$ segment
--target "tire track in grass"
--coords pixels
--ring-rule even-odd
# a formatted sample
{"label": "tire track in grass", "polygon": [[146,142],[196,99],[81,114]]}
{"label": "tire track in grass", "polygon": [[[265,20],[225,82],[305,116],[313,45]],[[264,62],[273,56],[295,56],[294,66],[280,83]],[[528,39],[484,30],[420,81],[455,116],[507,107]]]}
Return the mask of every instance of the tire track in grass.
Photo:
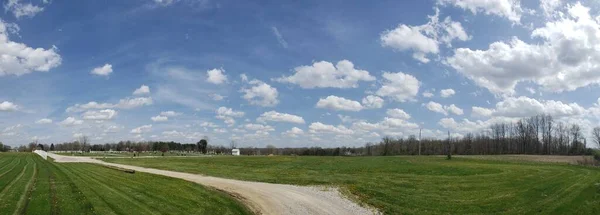
{"label": "tire track in grass", "polygon": [[[159,202],[169,202],[170,199],[159,190],[153,187],[147,188],[143,188],[148,184],[129,179],[131,178],[124,177],[120,174],[112,174],[105,172],[91,172],[86,172],[87,174],[101,178],[108,177],[112,179],[117,179],[111,182],[112,187],[127,187],[135,192],[142,194],[150,198],[154,201]],[[187,207],[191,204],[195,203],[193,199],[185,198],[178,201],[173,201],[168,204],[162,204],[162,206],[157,206],[153,208],[159,211],[164,211],[179,210],[182,208]],[[162,188],[174,188],[171,190],[176,190],[177,186],[171,183],[161,185]],[[108,169],[108,168],[97,166],[103,169]],[[148,204],[152,207],[154,204]],[[137,186],[131,186],[133,185],[139,185]],[[181,201],[181,200],[185,200],[185,202]],[[177,197],[182,197],[178,195]]]}
{"label": "tire track in grass", "polygon": [[[70,171],[68,167],[62,165],[58,167],[62,173],[68,177],[69,181],[72,185],[72,193],[77,194],[86,199],[92,209],[92,214],[126,214],[114,207],[102,196],[95,190],[91,188],[94,187],[91,183],[81,184],[84,180],[79,176]],[[95,202],[92,206],[91,201]]]}
{"label": "tire track in grass", "polygon": [[[91,164],[95,167],[100,167],[103,171],[90,171],[85,173],[91,176],[95,176],[98,178],[103,178],[108,177],[116,180],[112,180],[111,187],[128,187],[136,192],[143,194],[160,204],[162,202],[171,202],[168,204],[162,204],[162,206],[155,206],[156,210],[163,211],[172,211],[168,208],[175,210],[181,210],[181,208],[187,207],[191,204],[196,204],[197,196],[178,194],[174,197],[179,198],[178,201],[170,201],[169,194],[163,194],[164,190],[174,190],[181,189],[181,184],[175,183],[162,183],[161,186],[162,190],[152,186],[148,187],[146,181],[140,181],[126,176],[134,176],[130,174],[126,174],[102,166]],[[172,178],[159,175],[153,175],[151,176],[145,173],[137,173],[134,175],[141,177],[145,180],[170,180],[167,182],[171,182]],[[198,189],[197,185],[192,183],[193,184],[185,184],[185,189]],[[205,187],[201,185],[202,189],[211,189]]]}
{"label": "tire track in grass", "polygon": [[25,210],[27,209],[31,196],[33,189],[35,186],[37,181],[37,177],[36,177],[38,172],[36,163],[34,163],[33,168],[33,172],[32,176],[25,187],[24,191],[19,200],[17,203],[17,207],[13,214],[14,215],[21,214],[25,214]]}
{"label": "tire track in grass", "polygon": [[37,164],[37,173],[33,188],[30,196],[28,204],[23,214],[30,214],[34,215],[43,214],[52,214],[52,209],[51,192],[49,180],[50,174],[50,170],[47,165],[49,162],[46,161],[37,156],[34,156],[35,163]]}
{"label": "tire track in grass", "polygon": [[[4,159],[0,161],[2,161],[2,163],[0,163],[0,173],[2,173],[4,172],[2,171],[15,161],[17,161],[20,159]],[[0,174],[1,177],[2,174]]]}
{"label": "tire track in grass", "polygon": [[143,214],[160,214],[156,212],[149,209],[148,210],[148,205],[141,205],[138,200],[137,198],[126,195],[125,192],[119,189],[113,188],[100,180],[97,179],[93,177],[86,175],[86,173],[81,171],[75,170],[76,168],[71,169],[75,172],[80,174],[80,177],[84,177],[87,178],[87,181],[93,181],[105,188],[107,190],[111,191],[112,194],[115,194],[119,196],[123,199],[142,210],[146,211],[147,212]]}
{"label": "tire track in grass", "polygon": [[[17,166],[20,164],[20,160],[22,159],[13,159],[18,161],[17,163],[13,165],[11,169],[1,174],[0,173],[0,178],[1,178],[6,174],[10,172]],[[8,166],[9,165],[5,166],[8,167]]]}
{"label": "tire track in grass", "polygon": [[[58,214],[96,214],[96,207],[91,203],[89,199],[84,193],[77,185],[72,178],[71,179],[72,174],[67,174],[62,166],[55,165],[54,163],[49,163],[48,167],[49,166],[52,170],[55,182],[56,190],[63,189],[63,185],[64,186],[67,186],[69,193],[72,195],[69,195],[65,192],[61,194],[57,192],[55,193],[57,197],[56,200],[57,203],[55,213]],[[81,204],[74,205],[68,201],[72,199],[80,203]],[[102,214],[115,214],[113,213],[105,212]],[[66,202],[64,205],[61,203]],[[77,208],[72,208],[74,206]],[[76,210],[79,209],[80,211]],[[64,189],[66,191],[68,190]]]}
{"label": "tire track in grass", "polygon": [[592,173],[590,169],[583,169],[580,171],[585,171],[585,175],[581,174],[575,175],[573,179],[569,180],[569,183],[573,183],[571,185],[560,190],[557,194],[550,198],[552,200],[556,200],[559,204],[552,204],[556,206],[552,209],[556,209],[560,205],[564,205],[566,200],[567,201],[574,199],[585,189],[586,189],[588,184],[593,184],[593,177],[589,177],[591,173]]}
{"label": "tire track in grass", "polygon": [[[5,164],[9,162],[12,162],[13,160],[14,159],[9,159],[12,157],[6,156],[0,156],[0,164]],[[1,167],[0,169],[2,169]]]}
{"label": "tire track in grass", "polygon": [[4,196],[7,192],[6,191],[13,185],[18,181],[19,181],[24,174],[26,169],[29,164],[27,163],[23,169],[21,170],[20,174],[4,187],[0,193],[0,200],[2,200]]}
{"label": "tire track in grass", "polygon": [[25,164],[16,169],[17,171],[21,169],[20,173],[15,172],[9,176],[8,180],[3,181],[6,183],[4,187],[0,193],[0,211],[3,211],[7,214],[11,214],[20,206],[18,203],[24,191],[27,186],[28,181],[33,173],[31,168],[30,157],[28,156],[21,156],[16,158],[25,160]]}
{"label": "tire track in grass", "polygon": [[56,187],[55,174],[51,171],[49,171],[49,176],[48,181],[49,179],[49,184],[51,200],[51,209],[50,214],[53,215],[60,214],[60,207],[58,207],[58,201]]}
{"label": "tire track in grass", "polygon": [[38,169],[39,173],[36,180],[39,180],[39,183],[36,183],[30,204],[35,205],[33,208],[27,208],[26,214],[40,214],[48,212],[52,215],[60,214],[58,205],[58,200],[56,192],[56,185],[54,180],[55,176],[53,171],[51,171],[51,165],[50,161],[44,160],[40,158],[36,158],[36,163],[38,163]]}

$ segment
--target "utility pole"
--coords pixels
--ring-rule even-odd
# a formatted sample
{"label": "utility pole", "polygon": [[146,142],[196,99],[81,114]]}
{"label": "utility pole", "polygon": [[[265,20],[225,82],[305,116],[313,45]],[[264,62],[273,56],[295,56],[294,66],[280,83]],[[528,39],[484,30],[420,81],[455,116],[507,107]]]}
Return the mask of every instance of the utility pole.
{"label": "utility pole", "polygon": [[419,136],[419,140],[418,145],[419,143],[418,148],[418,154],[420,157],[421,153],[421,130],[422,130],[420,127]]}

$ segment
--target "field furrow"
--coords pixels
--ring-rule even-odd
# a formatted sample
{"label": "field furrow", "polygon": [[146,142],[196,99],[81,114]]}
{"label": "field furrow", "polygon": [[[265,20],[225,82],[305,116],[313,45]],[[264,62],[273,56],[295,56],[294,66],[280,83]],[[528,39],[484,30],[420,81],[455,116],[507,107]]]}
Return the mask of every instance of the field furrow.
{"label": "field furrow", "polygon": [[186,181],[142,173],[133,174],[92,164],[60,164],[44,160],[32,153],[0,153],[1,174],[0,181],[0,215],[21,214],[37,215],[42,214],[109,214],[215,214],[250,214],[245,206],[223,193],[205,188],[199,185]]}
{"label": "field furrow", "polygon": [[25,186],[22,194],[17,203],[17,207],[14,212],[13,215],[21,214],[25,214],[25,211],[28,207],[33,189],[35,186],[37,179],[36,177],[38,172],[37,165],[36,163],[33,163],[33,173]]}

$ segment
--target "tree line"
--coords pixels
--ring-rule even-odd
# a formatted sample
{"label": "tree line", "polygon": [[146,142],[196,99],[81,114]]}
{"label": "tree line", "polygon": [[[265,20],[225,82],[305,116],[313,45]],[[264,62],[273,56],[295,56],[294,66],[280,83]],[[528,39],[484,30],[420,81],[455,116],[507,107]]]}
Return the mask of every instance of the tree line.
{"label": "tree line", "polygon": [[4,145],[1,141],[0,143],[0,152],[6,152],[11,150],[11,147],[7,145]]}
{"label": "tree line", "polygon": [[202,139],[196,143],[182,143],[171,141],[168,142],[164,141],[142,141],[138,142],[132,141],[120,141],[116,143],[94,144],[90,144],[88,138],[84,136],[75,141],[55,144],[39,144],[35,142],[30,143],[27,148],[30,150],[37,148],[48,151],[80,151],[84,152],[97,151],[118,151],[135,152],[158,151],[165,152],[170,151],[193,152],[197,152],[206,154],[209,150],[216,153],[223,153],[228,150],[224,147],[219,147],[209,146],[207,139]]}
{"label": "tree line", "polygon": [[[445,139],[425,138],[419,139],[414,135],[404,138],[383,137],[379,143],[367,143],[361,147],[347,147],[325,148],[316,147],[294,148],[276,148],[272,147],[260,148],[242,148],[240,153],[251,155],[257,154],[300,155],[328,156],[349,155],[378,156],[409,155],[447,155],[449,149],[451,154],[466,155],[528,154],[549,155],[592,155],[593,151],[588,144],[580,125],[576,123],[570,124],[556,121],[551,115],[542,114],[519,120],[515,123],[496,123],[477,133],[468,133],[461,137],[449,137]],[[592,129],[592,138],[596,144],[600,145],[600,126]]]}
{"label": "tree line", "polygon": [[[368,143],[360,147],[343,147],[327,148],[315,147],[293,148],[278,148],[272,145],[263,148],[249,147],[240,148],[240,154],[245,155],[300,155],[323,156],[359,155],[364,156],[419,155],[443,155],[447,154],[474,155],[521,154],[556,155],[577,155],[592,154],[593,150],[589,146],[580,125],[576,123],[569,124],[555,120],[551,115],[539,115],[521,119],[514,123],[503,122],[493,124],[477,133],[468,133],[461,137],[450,137],[443,139],[427,138],[419,139],[414,135],[404,138],[383,137],[379,143]],[[173,151],[224,154],[230,154],[232,148],[236,148],[237,144],[232,141],[229,147],[208,145],[208,136],[195,143],[187,143],[156,141],[144,141],[140,142],[128,141],[121,141],[116,143],[90,144],[88,137],[84,136],[75,141],[49,145],[32,142],[26,147],[22,146],[18,148],[32,150],[36,148],[53,151],[127,151],[132,152],[155,151]],[[600,145],[600,126],[592,129],[591,138],[596,144]],[[2,146],[0,150],[7,150],[11,147]]]}

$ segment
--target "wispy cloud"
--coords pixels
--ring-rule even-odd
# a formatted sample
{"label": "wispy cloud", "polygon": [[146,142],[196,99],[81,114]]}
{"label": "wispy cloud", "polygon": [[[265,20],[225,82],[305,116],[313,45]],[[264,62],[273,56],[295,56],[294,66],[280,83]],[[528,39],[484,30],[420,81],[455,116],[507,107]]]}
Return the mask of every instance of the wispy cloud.
{"label": "wispy cloud", "polygon": [[278,41],[280,45],[284,48],[288,48],[288,44],[279,31],[277,27],[273,26],[272,29],[272,30]]}

